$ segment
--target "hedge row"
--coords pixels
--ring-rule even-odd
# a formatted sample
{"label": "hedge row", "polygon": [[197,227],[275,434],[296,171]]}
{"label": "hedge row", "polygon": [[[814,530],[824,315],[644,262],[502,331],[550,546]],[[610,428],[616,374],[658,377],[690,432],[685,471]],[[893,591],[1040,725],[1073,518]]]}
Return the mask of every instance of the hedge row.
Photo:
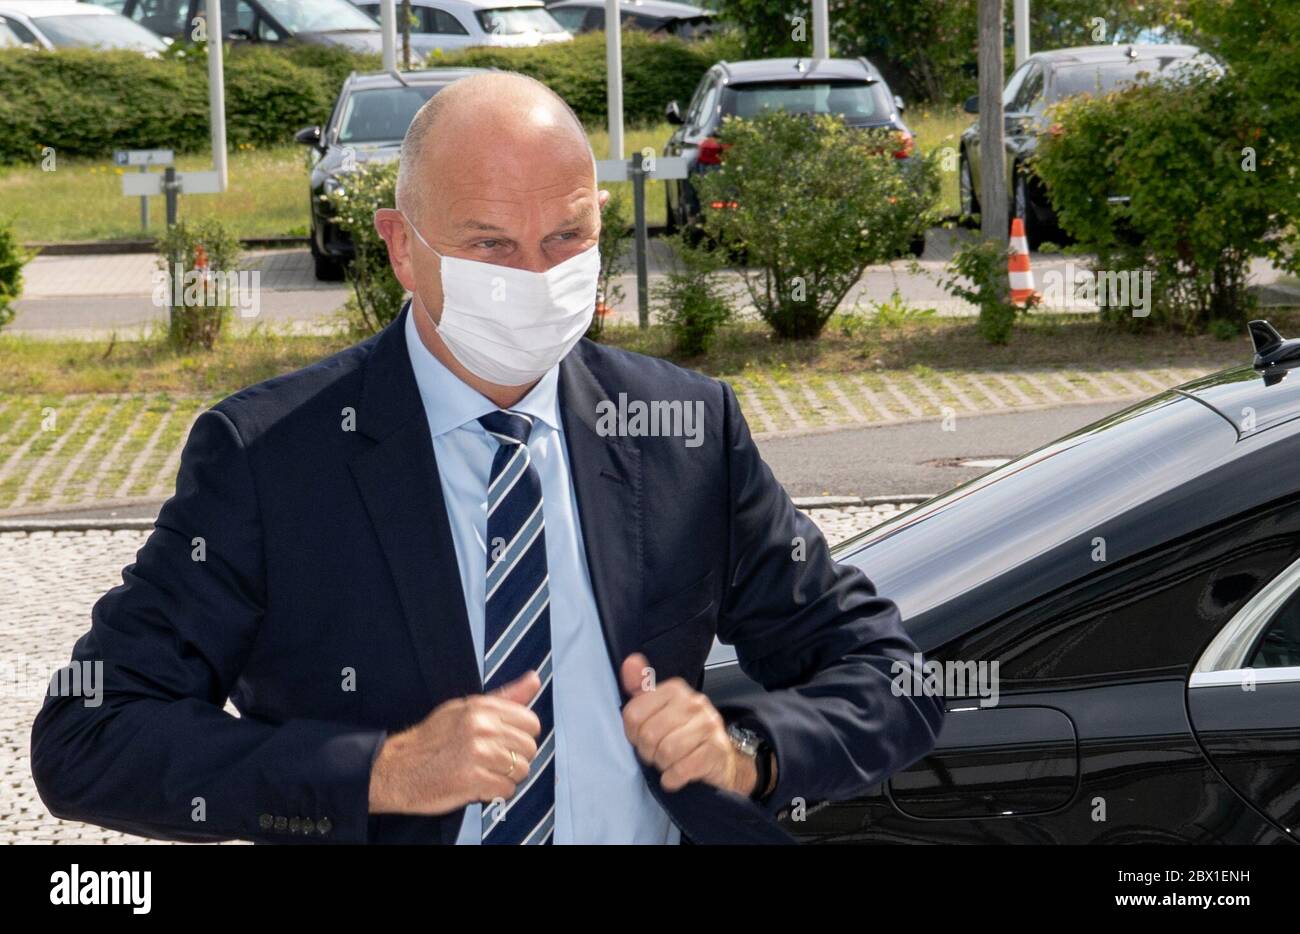
{"label": "hedge row", "polygon": [[[206,58],[201,50],[182,50],[157,60],[126,52],[67,51],[54,53],[9,48],[0,52],[0,164],[38,161],[44,147],[53,147],[60,157],[105,158],[115,149],[167,147],[181,152],[202,150],[209,145]],[[326,120],[341,84],[350,71],[378,71],[378,57],[319,47],[266,48],[245,46],[228,49],[225,72],[228,143],[264,146],[289,143],[297,128]],[[568,43],[531,49],[472,49],[440,57],[429,64],[506,68],[530,74],[558,91],[590,126],[605,122],[604,35],[596,32]],[[731,50],[726,39],[691,44],[628,33],[624,35],[625,111],[629,124],[661,120],[664,105],[674,97],[685,103],[703,71]]]}

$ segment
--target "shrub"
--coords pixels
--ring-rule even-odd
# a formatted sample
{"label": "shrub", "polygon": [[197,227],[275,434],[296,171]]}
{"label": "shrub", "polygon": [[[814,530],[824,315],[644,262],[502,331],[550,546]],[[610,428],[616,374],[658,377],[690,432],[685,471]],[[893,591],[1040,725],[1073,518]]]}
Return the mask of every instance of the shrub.
{"label": "shrub", "polygon": [[[867,265],[892,260],[907,251],[912,241],[932,224],[938,189],[938,171],[933,156],[902,163],[891,155],[898,144],[886,133],[851,128],[835,116],[790,114],[778,111],[747,120],[727,118],[719,134],[726,153],[719,170],[693,179],[704,209],[703,228],[709,237],[745,254],[749,266],[740,270],[758,312],[781,338],[815,338]],[[735,206],[711,209],[712,202]]]}
{"label": "shrub", "polygon": [[671,253],[670,265],[662,281],[653,287],[652,292],[662,322],[668,326],[673,338],[674,351],[685,356],[695,356],[707,352],[719,327],[731,319],[734,313],[730,298],[717,275],[726,265],[726,256],[721,252],[694,245],[681,233],[663,238]]}
{"label": "shrub", "polygon": [[[1294,269],[1298,196],[1294,181],[1296,151],[1271,135],[1269,114],[1243,94],[1234,75],[1197,74],[1179,83],[1159,82],[1096,98],[1078,98],[1059,105],[1053,132],[1043,138],[1034,167],[1043,178],[1063,227],[1077,239],[1080,250],[1096,254],[1095,269],[1111,272],[1151,271],[1150,313],[1139,317],[1127,306],[1103,305],[1102,318],[1130,330],[1154,326],[1189,332],[1202,331],[1216,316],[1243,326],[1254,304],[1246,288],[1250,259],[1263,256]],[[1128,203],[1109,203],[1113,195],[1128,195]]]}
{"label": "shrub", "polygon": [[1025,310],[1010,302],[1009,284],[1007,275],[1008,249],[999,244],[987,241],[977,241],[958,250],[949,266],[949,275],[940,281],[941,286],[954,296],[975,304],[978,309],[978,333],[991,344],[1005,344],[1009,341],[1017,315]]}
{"label": "shrub", "polygon": [[11,303],[20,297],[22,290],[22,268],[30,257],[22,248],[12,230],[10,222],[0,220],[0,330],[10,323],[16,313]]}
{"label": "shrub", "polygon": [[346,176],[344,186],[329,195],[338,226],[350,236],[355,253],[347,268],[347,278],[354,291],[344,312],[353,333],[367,335],[379,331],[397,317],[405,300],[405,290],[392,271],[385,242],[375,229],[373,220],[376,209],[395,207],[395,190],[398,163],[363,163]]}
{"label": "shrub", "polygon": [[625,261],[632,231],[628,216],[630,199],[623,189],[613,190],[601,213],[601,227],[598,246],[601,260],[598,282],[598,304],[585,336],[593,340],[600,340],[607,317],[624,296],[624,290],[617,277],[625,270]]}
{"label": "shrub", "polygon": [[165,292],[156,298],[165,298],[169,308],[168,341],[180,350],[213,349],[224,326],[231,303],[225,276],[237,273],[241,254],[238,239],[219,219],[210,217],[194,222],[180,221],[157,239],[156,247],[160,255],[158,266],[166,275]]}

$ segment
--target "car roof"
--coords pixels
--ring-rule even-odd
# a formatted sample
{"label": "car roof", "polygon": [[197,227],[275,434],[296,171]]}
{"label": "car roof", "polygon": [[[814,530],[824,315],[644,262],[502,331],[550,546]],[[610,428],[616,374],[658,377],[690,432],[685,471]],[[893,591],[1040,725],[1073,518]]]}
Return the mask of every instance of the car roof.
{"label": "car roof", "polygon": [[[401,77],[409,85],[433,85],[447,84],[472,74],[488,72],[494,69],[466,67],[460,68],[444,67],[401,72]],[[379,88],[396,88],[402,86],[402,82],[388,72],[376,72],[374,73],[353,73],[345,82],[344,87],[349,90],[355,90]]]}
{"label": "car roof", "polygon": [[[620,0],[620,9],[626,11],[635,11],[670,18],[684,18],[711,17],[717,15],[711,11],[697,6],[670,0]],[[603,8],[606,4],[601,0],[561,0],[560,2],[548,4],[548,8],[598,7]]]}
{"label": "car roof", "polygon": [[[545,4],[540,0],[411,0],[412,6],[425,6],[474,11],[483,10],[529,7],[544,8]],[[379,0],[365,0],[367,4],[375,3]]]}
{"label": "car roof", "polygon": [[67,15],[119,15],[115,11],[88,3],[76,2],[72,0],[0,0],[0,12],[16,13],[31,18],[38,18],[42,16]]}
{"label": "car roof", "polygon": [[1084,46],[1044,51],[1033,54],[1030,58],[1056,65],[1118,62],[1136,58],[1140,60],[1189,58],[1200,54],[1200,49],[1192,45],[1135,43],[1126,44]]}
{"label": "car roof", "polygon": [[[1273,384],[1250,366],[1233,368],[1160,394],[1047,445],[921,505],[835,548],[838,560],[860,567],[882,595],[897,602],[910,634],[927,651],[1044,596],[1075,584],[1101,567],[1086,557],[1099,538],[1105,542],[1107,564],[1142,554],[1300,492],[1300,472],[1290,467],[1300,455],[1300,370]],[[1254,407],[1257,430],[1243,433],[1228,415],[1232,408]]]}
{"label": "car roof", "polygon": [[741,83],[763,81],[788,81],[838,79],[860,80],[867,79],[881,80],[879,72],[866,59],[818,59],[789,57],[738,61],[734,62],[720,61],[716,67],[722,70],[730,83]]}

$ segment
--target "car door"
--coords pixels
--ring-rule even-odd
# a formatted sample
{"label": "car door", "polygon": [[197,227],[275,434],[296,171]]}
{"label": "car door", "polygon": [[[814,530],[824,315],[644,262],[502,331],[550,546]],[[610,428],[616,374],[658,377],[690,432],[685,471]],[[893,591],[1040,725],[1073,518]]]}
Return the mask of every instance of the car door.
{"label": "car door", "polygon": [[1006,154],[1004,163],[1007,176],[1007,191],[1009,198],[1014,190],[1015,175],[1022,155],[1032,144],[1034,131],[1045,107],[1046,70],[1040,62],[1029,62],[1025,76],[1004,116],[1004,143]]}
{"label": "car door", "polygon": [[1188,713],[1198,741],[1220,776],[1248,803],[1280,829],[1300,840],[1300,562],[1295,562],[1264,588],[1225,626],[1207,648],[1190,677],[1187,692]]}
{"label": "car door", "polygon": [[[722,78],[716,71],[709,71],[702,79],[695,92],[684,116],[683,123],[671,136],[665,148],[665,156],[681,156],[686,159],[688,175],[693,171],[700,142],[709,135],[717,108]],[[669,209],[677,212],[679,218],[684,218],[698,212],[688,178],[667,183]],[[682,212],[680,202],[684,197],[687,210]]]}

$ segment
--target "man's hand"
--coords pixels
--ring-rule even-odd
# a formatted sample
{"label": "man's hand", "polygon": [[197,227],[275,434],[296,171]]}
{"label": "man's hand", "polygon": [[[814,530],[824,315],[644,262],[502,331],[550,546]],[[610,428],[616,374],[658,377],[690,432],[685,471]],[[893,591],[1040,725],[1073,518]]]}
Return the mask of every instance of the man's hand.
{"label": "man's hand", "polygon": [[624,731],[642,761],[656,767],[661,774],[661,785],[665,791],[675,792],[691,782],[702,781],[721,789],[750,796],[758,779],[753,760],[739,751],[728,737],[725,721],[706,696],[694,690],[681,678],[673,678],[645,689],[647,658],[635,652],[626,658],[621,669],[622,688],[631,698],[623,708]]}
{"label": "man's hand", "polygon": [[453,699],[438,706],[419,724],[386,738],[372,768],[370,786],[370,812],[433,815],[449,813],[475,801],[490,802],[498,798],[510,800],[520,782],[526,778],[537,749],[535,739],[542,729],[538,717],[526,705],[542,686],[537,672],[531,672],[490,694]]}

